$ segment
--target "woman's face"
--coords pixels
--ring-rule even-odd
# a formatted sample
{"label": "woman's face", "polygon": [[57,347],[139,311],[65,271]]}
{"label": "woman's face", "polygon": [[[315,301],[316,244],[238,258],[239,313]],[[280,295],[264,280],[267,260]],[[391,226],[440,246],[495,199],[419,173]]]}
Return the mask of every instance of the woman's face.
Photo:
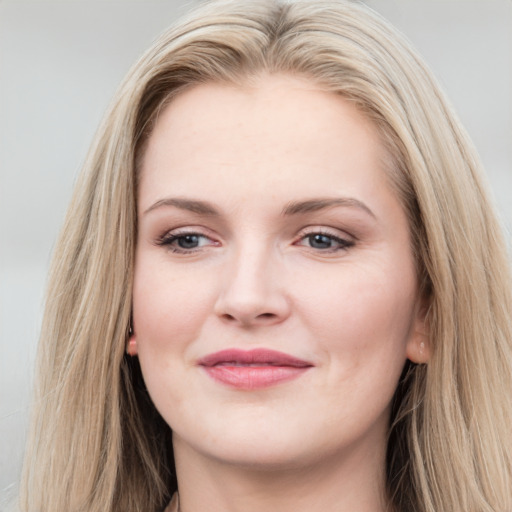
{"label": "woman's face", "polygon": [[287,76],[264,76],[257,86],[242,88],[213,84],[199,85],[181,94],[160,114],[144,155],[138,202],[139,226],[133,296],[133,322],[139,357],[146,385],[157,409],[173,429],[176,457],[188,455],[243,465],[294,466],[321,461],[335,455],[383,457],[391,400],[406,359],[421,360],[423,329],[407,219],[383,169],[386,155],[373,126],[346,99],[320,90],[310,82]]}

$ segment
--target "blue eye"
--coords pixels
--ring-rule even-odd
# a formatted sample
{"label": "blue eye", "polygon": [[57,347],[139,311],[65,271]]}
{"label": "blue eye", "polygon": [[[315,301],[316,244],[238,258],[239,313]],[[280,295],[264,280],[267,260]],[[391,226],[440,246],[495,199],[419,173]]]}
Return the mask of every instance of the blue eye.
{"label": "blue eye", "polygon": [[199,247],[200,243],[200,236],[193,234],[189,234],[187,235],[177,236],[174,240],[177,246],[183,249],[193,249]]}
{"label": "blue eye", "polygon": [[344,239],[327,233],[315,232],[317,233],[311,233],[306,235],[300,240],[299,245],[310,247],[310,248],[326,252],[334,252],[346,249],[354,245],[353,241]]}
{"label": "blue eye", "polygon": [[198,233],[167,233],[158,240],[158,245],[164,246],[170,249],[171,251],[179,253],[191,253],[208,245],[216,245],[218,244],[206,236]]}
{"label": "blue eye", "polygon": [[332,247],[335,242],[332,237],[322,234],[313,234],[307,236],[309,244],[312,248],[321,249],[328,249],[332,248]]}

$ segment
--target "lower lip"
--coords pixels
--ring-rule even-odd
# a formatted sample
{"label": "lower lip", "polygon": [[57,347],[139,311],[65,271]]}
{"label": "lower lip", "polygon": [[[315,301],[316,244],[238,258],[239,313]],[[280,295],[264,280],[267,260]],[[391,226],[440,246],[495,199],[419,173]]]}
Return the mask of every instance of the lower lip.
{"label": "lower lip", "polygon": [[298,378],[306,372],[310,367],[272,366],[268,365],[264,366],[236,366],[218,365],[220,366],[203,367],[207,374],[214,380],[231,387],[244,390],[252,390],[265,388]]}

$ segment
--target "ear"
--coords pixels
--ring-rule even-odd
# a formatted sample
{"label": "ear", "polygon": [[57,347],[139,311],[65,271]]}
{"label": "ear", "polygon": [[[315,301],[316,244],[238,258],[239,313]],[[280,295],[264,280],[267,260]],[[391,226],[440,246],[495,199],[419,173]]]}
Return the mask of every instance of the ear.
{"label": "ear", "polygon": [[407,343],[406,352],[406,356],[411,362],[419,364],[425,364],[430,360],[432,347],[431,348],[431,343],[429,319],[429,315],[430,303],[426,300],[418,300],[415,313],[411,327],[411,332],[410,337]]}
{"label": "ear", "polygon": [[137,342],[134,334],[131,334],[127,341],[126,346],[126,352],[129,356],[133,357],[137,355],[138,351],[137,346]]}

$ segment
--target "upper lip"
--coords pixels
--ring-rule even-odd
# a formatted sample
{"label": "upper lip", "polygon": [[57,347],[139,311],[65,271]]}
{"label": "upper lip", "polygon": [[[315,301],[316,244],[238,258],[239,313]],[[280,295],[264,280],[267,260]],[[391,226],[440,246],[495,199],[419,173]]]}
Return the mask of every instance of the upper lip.
{"label": "upper lip", "polygon": [[239,365],[254,365],[285,366],[301,368],[314,366],[311,362],[303,360],[282,352],[269,349],[260,348],[250,350],[232,349],[228,349],[209,354],[201,358],[198,362],[199,366],[211,367],[222,364],[227,364],[231,363]]}

